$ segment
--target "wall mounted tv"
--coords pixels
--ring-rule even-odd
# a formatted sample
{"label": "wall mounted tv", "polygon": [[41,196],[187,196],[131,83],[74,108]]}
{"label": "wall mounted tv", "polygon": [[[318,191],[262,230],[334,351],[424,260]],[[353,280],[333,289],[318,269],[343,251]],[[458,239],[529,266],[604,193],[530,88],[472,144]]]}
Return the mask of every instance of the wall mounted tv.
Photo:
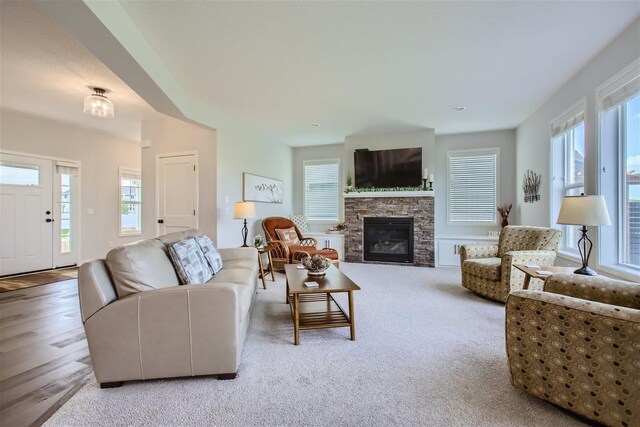
{"label": "wall mounted tv", "polygon": [[415,148],[384,150],[371,151],[366,149],[356,150],[354,154],[355,176],[355,187],[376,187],[380,188],[422,186],[422,148]]}

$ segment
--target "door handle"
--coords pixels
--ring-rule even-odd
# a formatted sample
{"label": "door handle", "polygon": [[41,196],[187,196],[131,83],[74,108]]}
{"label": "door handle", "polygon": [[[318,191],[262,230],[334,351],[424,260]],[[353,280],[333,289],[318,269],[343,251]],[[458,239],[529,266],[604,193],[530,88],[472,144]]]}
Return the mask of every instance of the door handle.
{"label": "door handle", "polygon": [[48,223],[55,221],[54,220],[50,218],[47,218],[45,221]]}
{"label": "door handle", "polygon": [[164,223],[164,220],[163,219],[159,219],[157,222],[157,223],[162,224]]}
{"label": "door handle", "polygon": [[51,213],[48,209],[45,213],[46,215],[50,215]]}

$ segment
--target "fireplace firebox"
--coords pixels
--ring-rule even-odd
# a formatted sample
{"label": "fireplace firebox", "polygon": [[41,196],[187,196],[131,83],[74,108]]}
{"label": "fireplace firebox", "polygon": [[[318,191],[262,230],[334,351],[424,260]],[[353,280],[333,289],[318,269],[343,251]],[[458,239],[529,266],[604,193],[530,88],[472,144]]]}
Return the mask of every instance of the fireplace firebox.
{"label": "fireplace firebox", "polygon": [[404,263],[413,263],[414,259],[414,226],[412,217],[364,217],[364,261],[374,261]]}

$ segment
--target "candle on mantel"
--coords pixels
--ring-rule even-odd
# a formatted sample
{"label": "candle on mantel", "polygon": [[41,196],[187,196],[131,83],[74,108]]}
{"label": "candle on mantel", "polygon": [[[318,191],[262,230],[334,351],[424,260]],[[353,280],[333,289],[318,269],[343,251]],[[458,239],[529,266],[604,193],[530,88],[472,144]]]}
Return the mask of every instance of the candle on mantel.
{"label": "candle on mantel", "polygon": [[432,174],[430,174],[428,180],[430,182],[434,182],[434,175]]}
{"label": "candle on mantel", "polygon": [[428,169],[426,167],[423,172],[423,179],[427,179],[429,177],[428,173]]}

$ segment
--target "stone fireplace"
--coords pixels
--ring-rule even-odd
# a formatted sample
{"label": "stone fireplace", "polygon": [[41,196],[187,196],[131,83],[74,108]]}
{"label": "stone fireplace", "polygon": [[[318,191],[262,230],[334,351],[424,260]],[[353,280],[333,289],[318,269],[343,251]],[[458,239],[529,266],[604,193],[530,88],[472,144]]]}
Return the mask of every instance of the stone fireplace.
{"label": "stone fireplace", "polygon": [[[345,261],[350,262],[407,265],[434,267],[435,263],[434,248],[434,201],[433,192],[413,192],[350,193],[345,195]],[[365,223],[367,230],[365,234]]]}

